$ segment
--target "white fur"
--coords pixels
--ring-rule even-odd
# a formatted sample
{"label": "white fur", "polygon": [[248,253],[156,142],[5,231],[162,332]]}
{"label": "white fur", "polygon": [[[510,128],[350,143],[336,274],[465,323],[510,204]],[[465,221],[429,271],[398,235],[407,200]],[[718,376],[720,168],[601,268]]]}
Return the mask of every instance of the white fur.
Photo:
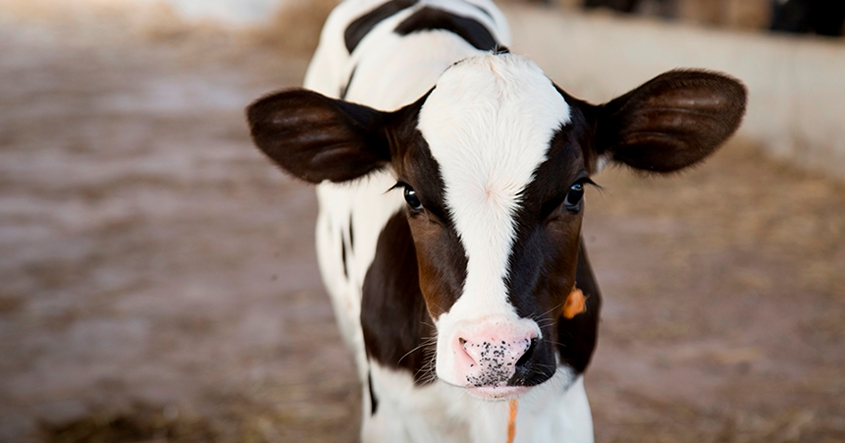
{"label": "white fur", "polygon": [[[507,403],[482,401],[468,396],[463,390],[438,381],[425,387],[415,386],[410,374],[386,369],[372,362],[373,390],[379,401],[379,413],[372,417],[366,412],[361,436],[363,442],[428,443],[482,443],[506,441],[509,408]],[[519,398],[515,442],[559,443],[585,443],[593,441],[593,430],[589,404],[581,377],[575,377],[571,369],[562,366],[550,380]]]}
{"label": "white fur", "polygon": [[590,172],[594,175],[599,175],[604,169],[612,160],[612,156],[609,152],[602,155],[599,155],[596,161],[595,170]]}
{"label": "white fur", "polygon": [[[351,184],[333,184],[326,182],[316,188],[320,210],[317,221],[316,238],[319,263],[324,284],[331,299],[341,334],[354,353],[357,367],[362,382],[366,382],[367,364],[360,318],[362,287],[366,273],[375,256],[378,236],[390,217],[402,208],[404,201],[400,193],[384,193],[396,182],[392,174],[384,172],[370,175]],[[342,256],[340,247],[341,241],[345,244],[348,278],[344,276]],[[347,233],[351,218],[354,241],[354,248]]]}
{"label": "white fur", "polygon": [[[402,37],[392,32],[396,25],[413,13],[427,5],[472,18],[486,25],[496,39],[504,45],[510,45],[511,35],[505,17],[490,0],[421,0],[415,5],[384,20],[360,41],[353,54],[349,54],[345,46],[344,32],[349,23],[381,5],[386,0],[345,0],[332,11],[321,33],[320,42],[305,77],[304,86],[328,96],[338,98],[341,86],[345,85],[355,67],[356,87],[348,91],[347,100],[365,104],[376,109],[389,110],[397,109],[416,100],[430,88],[445,69],[456,61],[480,52],[458,37],[445,31],[414,34]],[[492,15],[492,19],[476,8],[472,4],[482,7]]]}
{"label": "white fur", "polygon": [[[383,110],[393,110],[416,100],[438,82],[438,87],[426,106],[423,132],[443,170],[449,209],[454,213],[458,232],[469,256],[467,285],[460,301],[437,321],[445,329],[461,316],[482,312],[536,328],[531,320],[520,320],[507,302],[504,282],[507,256],[514,237],[513,215],[522,191],[544,156],[552,131],[569,119],[568,107],[535,65],[517,57],[499,57],[503,62],[496,62],[458,37],[445,31],[417,33],[402,37],[391,32],[398,23],[426,3],[473,18],[487,25],[501,44],[510,45],[510,33],[503,15],[490,0],[471,0],[492,14],[492,19],[465,1],[426,0],[380,23],[349,55],[342,34],[350,22],[380,5],[385,0],[346,0],[332,12],[323,30],[320,43],[306,75],[304,87],[337,98],[355,66],[355,77],[345,99]],[[415,386],[410,373],[386,369],[366,358],[360,322],[361,290],[366,273],[374,258],[378,236],[388,219],[405,205],[400,192],[384,193],[397,180],[392,170],[386,170],[346,184],[321,183],[317,190],[320,209],[317,224],[317,249],[323,280],[332,301],[340,329],[355,355],[364,393],[362,440],[366,442],[485,442],[505,441],[508,409],[506,402],[484,402],[440,380],[424,387]],[[517,427],[517,442],[592,441],[592,425],[583,382],[567,368],[560,368],[551,380],[531,390],[521,399]],[[443,122],[433,112],[451,112],[454,119],[461,118],[464,134],[454,134],[454,144],[438,128]],[[371,417],[366,374],[370,372],[379,412]],[[490,99],[478,105],[488,110],[480,113],[459,99],[476,95]],[[339,243],[346,244],[348,278],[344,276]],[[444,71],[457,60],[482,55],[473,60]],[[347,234],[352,217],[354,248]],[[461,168],[472,166],[471,174],[461,178]],[[493,237],[476,235],[474,231],[483,229]],[[485,75],[483,70],[496,71],[496,76]],[[453,192],[465,186],[469,193]]]}

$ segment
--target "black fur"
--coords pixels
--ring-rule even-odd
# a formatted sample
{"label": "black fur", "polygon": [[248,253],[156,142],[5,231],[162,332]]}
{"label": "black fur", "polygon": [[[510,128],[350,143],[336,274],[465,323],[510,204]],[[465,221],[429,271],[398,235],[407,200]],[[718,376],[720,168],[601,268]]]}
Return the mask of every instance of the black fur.
{"label": "black fur", "polygon": [[425,369],[426,359],[425,347],[420,347],[425,339],[434,335],[433,322],[429,315],[420,289],[415,248],[405,214],[397,213],[386,224],[379,237],[375,258],[364,280],[361,311],[361,323],[368,357],[391,369],[406,369],[412,373],[416,382],[420,383],[427,380]]}
{"label": "black fur", "polygon": [[456,34],[479,50],[493,51],[498,47],[498,43],[487,28],[476,20],[431,7],[424,7],[400,23],[395,30],[397,34],[405,36],[412,33],[431,30],[445,30]]}
{"label": "black fur", "polygon": [[368,372],[368,388],[371,401],[371,416],[374,416],[376,414],[378,407],[378,401],[374,393],[372,385],[372,376],[371,372]]}
{"label": "black fur", "polygon": [[610,153],[613,160],[641,170],[660,173],[671,172],[696,164],[712,153],[737,130],[745,113],[746,93],[744,86],[736,80],[722,75],[700,71],[677,70],[662,74],[626,94],[598,107],[596,117],[595,148],[598,155]]}
{"label": "black fur", "polygon": [[349,88],[354,78],[355,73],[357,68],[357,64],[352,70],[350,74],[349,78],[346,83],[342,86],[339,92],[339,98],[341,99],[345,99]]}
{"label": "black fur", "polygon": [[344,32],[344,39],[347,50],[351,54],[360,42],[378,23],[402,10],[406,9],[417,3],[417,0],[391,0],[368,13],[360,17],[351,23]]}
{"label": "black fur", "polygon": [[313,183],[319,183],[326,179],[336,182],[346,181],[360,177],[387,164],[391,160],[390,145],[385,131],[392,114],[377,111],[367,107],[329,98],[315,92],[303,90],[292,90],[275,94],[259,100],[250,106],[247,111],[253,141],[268,157],[294,176]]}

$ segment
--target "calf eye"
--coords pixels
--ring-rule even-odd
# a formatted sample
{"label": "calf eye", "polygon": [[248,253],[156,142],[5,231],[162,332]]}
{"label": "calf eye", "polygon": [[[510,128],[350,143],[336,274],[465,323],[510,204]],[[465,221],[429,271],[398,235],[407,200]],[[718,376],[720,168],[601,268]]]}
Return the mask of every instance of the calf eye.
{"label": "calf eye", "polygon": [[411,209],[418,211],[423,209],[422,204],[418,198],[415,191],[409,186],[405,186],[404,191],[404,196],[405,200]]}
{"label": "calf eye", "polygon": [[582,183],[574,183],[571,187],[567,194],[564,202],[564,206],[568,211],[572,212],[576,212],[580,211],[584,193],[584,187]]}

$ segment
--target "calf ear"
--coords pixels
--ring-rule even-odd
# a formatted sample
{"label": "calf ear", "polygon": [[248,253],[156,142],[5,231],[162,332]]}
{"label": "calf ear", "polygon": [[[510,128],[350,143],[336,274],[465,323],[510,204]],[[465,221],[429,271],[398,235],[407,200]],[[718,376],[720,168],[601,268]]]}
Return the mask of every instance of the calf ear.
{"label": "calf ear", "polygon": [[671,71],[657,77],[628,93],[598,107],[597,112],[595,147],[599,158],[625,164],[637,169],[654,172],[671,172],[696,164],[713,152],[736,131],[745,112],[746,100],[746,88],[738,81],[723,75],[701,71]]}
{"label": "calf ear", "polygon": [[246,109],[253,141],[269,158],[296,177],[314,183],[326,180],[341,182],[361,177],[390,161],[390,152],[385,122],[387,114],[364,106],[329,98],[315,92],[299,89],[274,94],[258,100]]}

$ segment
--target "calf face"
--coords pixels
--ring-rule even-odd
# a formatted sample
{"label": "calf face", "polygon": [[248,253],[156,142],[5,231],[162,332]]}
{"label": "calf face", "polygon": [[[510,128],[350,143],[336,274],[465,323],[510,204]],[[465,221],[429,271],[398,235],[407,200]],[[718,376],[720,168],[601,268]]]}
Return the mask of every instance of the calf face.
{"label": "calf face", "polygon": [[740,83],[724,76],[700,71],[671,71],[608,103],[596,107],[572,97],[555,86],[532,62],[514,55],[490,53],[456,63],[442,75],[433,89],[414,103],[393,112],[384,112],[302,90],[282,92],[257,101],[247,110],[253,137],[259,148],[289,173],[311,182],[353,180],[385,167],[393,172],[407,203],[405,213],[417,259],[419,286],[436,331],[436,375],[443,382],[466,388],[480,397],[509,398],[551,378],[561,360],[556,350],[558,325],[566,298],[575,286],[585,189],[604,164],[612,162],[655,173],[673,172],[701,161],[737,129],[745,108],[745,90]]}

